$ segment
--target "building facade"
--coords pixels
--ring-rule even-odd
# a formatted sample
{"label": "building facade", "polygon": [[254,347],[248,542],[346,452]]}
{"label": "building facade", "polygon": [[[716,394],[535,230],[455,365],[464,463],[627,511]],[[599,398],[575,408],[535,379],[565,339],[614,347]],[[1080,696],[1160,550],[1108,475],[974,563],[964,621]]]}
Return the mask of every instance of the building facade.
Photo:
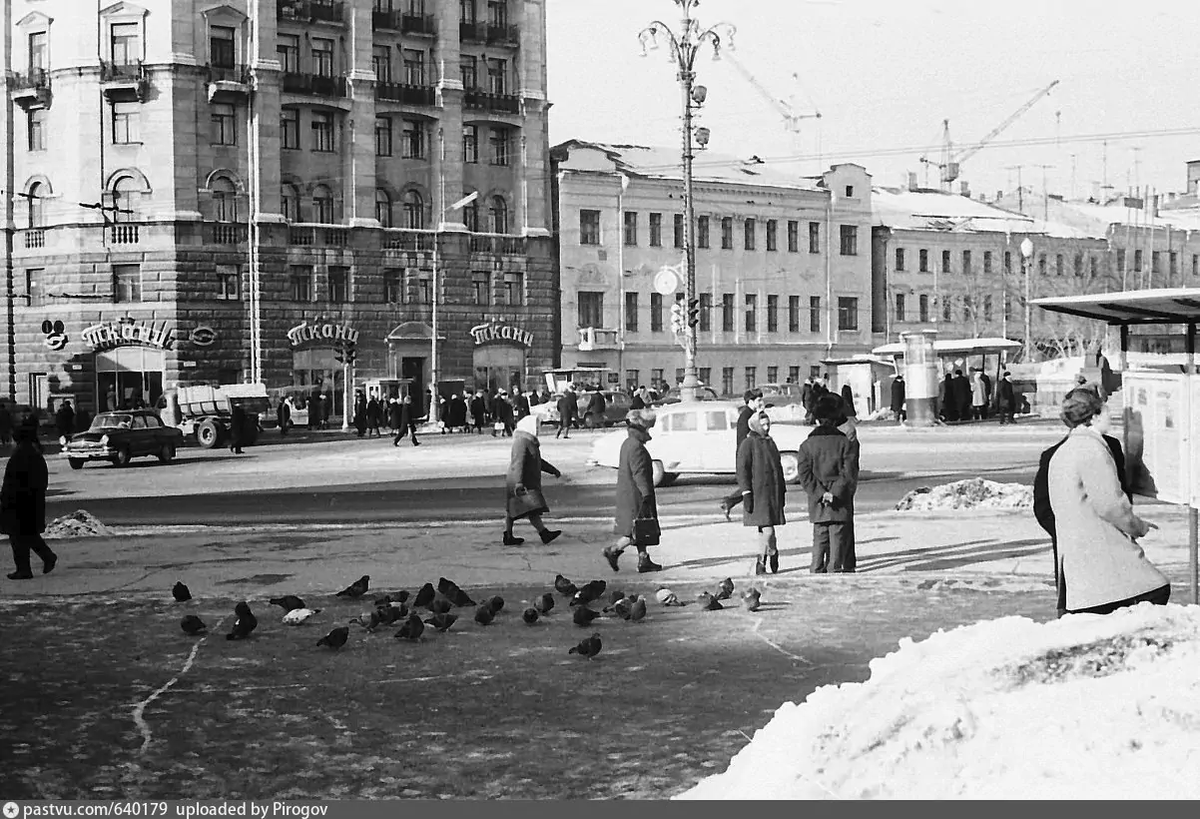
{"label": "building facade", "polygon": [[419,394],[431,380],[435,297],[440,377],[490,388],[525,381],[553,363],[555,295],[546,116],[545,3],[539,0],[265,0],[118,2],[82,10],[77,0],[13,0],[9,27],[14,167],[8,189],[16,193],[8,383],[17,400],[46,409],[66,397],[91,410],[139,400],[152,405],[172,384],[261,381],[303,393],[320,384],[342,404],[344,358],[353,357],[352,382],[405,378]]}
{"label": "building facade", "polygon": [[[750,163],[701,153],[695,162],[696,276],[699,311],[697,363],[701,381],[723,395],[739,395],[748,387],[769,383],[799,382],[823,368],[820,361],[869,351],[871,344],[870,305],[870,176],[859,165],[837,165],[816,181],[787,178]],[[683,351],[672,325],[672,306],[684,298],[684,244],[683,189],[678,151],[634,146],[614,146],[575,140],[552,149],[561,280],[561,343],[563,367],[591,366],[608,368],[612,386],[676,387],[683,379]]]}

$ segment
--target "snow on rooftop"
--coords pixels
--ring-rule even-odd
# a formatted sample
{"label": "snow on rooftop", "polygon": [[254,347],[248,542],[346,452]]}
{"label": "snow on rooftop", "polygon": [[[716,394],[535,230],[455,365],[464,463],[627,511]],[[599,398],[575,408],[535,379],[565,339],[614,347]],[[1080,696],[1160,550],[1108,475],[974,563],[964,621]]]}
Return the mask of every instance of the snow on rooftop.
{"label": "snow on rooftop", "polygon": [[1021,214],[1008,211],[968,197],[938,191],[875,187],[872,191],[872,209],[874,224],[902,229],[978,232],[1027,233],[1033,230],[1034,220]]}
{"label": "snow on rooftop", "polygon": [[[697,151],[693,163],[693,180],[730,182],[773,187],[783,187],[804,190],[820,190],[812,180],[781,172],[754,156],[742,157],[714,153],[706,151]],[[672,179],[682,179],[682,162],[680,149],[676,147],[646,146],[626,144],[614,144],[572,140],[573,145],[583,148],[592,148],[606,152],[620,170],[633,175]]]}
{"label": "snow on rooftop", "polygon": [[897,651],[871,661],[868,681],[819,687],[801,704],[787,702],[732,760],[727,771],[706,778],[676,799],[1166,799],[1200,799],[1200,606],[1142,604],[1107,616],[1071,615],[1044,624],[1022,617],[1006,617],[939,632],[922,641],[901,640]]}

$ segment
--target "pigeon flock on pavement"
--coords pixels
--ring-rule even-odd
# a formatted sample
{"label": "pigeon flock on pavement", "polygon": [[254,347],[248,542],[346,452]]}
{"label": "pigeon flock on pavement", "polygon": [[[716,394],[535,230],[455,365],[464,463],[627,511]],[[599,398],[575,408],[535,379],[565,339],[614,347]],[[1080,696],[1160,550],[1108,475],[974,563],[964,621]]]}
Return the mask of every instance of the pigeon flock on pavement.
{"label": "pigeon flock on pavement", "polygon": [[[461,617],[451,609],[474,607],[473,622],[482,627],[492,626],[505,607],[505,600],[497,594],[477,603],[453,581],[441,576],[436,585],[427,582],[414,594],[404,590],[375,597],[372,609],[348,619],[347,624],[334,627],[316,642],[316,647],[338,650],[349,642],[352,625],[357,625],[368,635],[383,627],[400,624],[393,637],[400,640],[423,641],[427,625],[440,634],[449,631]],[[573,623],[580,628],[590,627],[592,621],[605,616],[635,623],[644,620],[648,613],[647,597],[609,588],[605,580],[591,580],[579,586],[559,573],[553,583],[554,591],[567,600]],[[290,594],[269,599],[268,604],[284,610],[282,623],[298,627],[323,612],[323,608],[309,608],[299,596]],[[225,639],[238,640],[250,638],[259,621],[245,600],[235,606],[236,619]],[[720,601],[732,599],[735,587],[731,577],[720,581],[715,592],[703,591],[696,595],[699,611],[715,611],[725,608]],[[520,617],[525,624],[534,625],[557,607],[554,593],[546,592],[533,599]],[[602,650],[601,633],[594,632],[567,651],[592,661]],[[358,600],[369,592],[370,576],[364,575],[336,594],[335,598]],[[181,618],[181,629],[189,636],[207,635],[207,626],[197,615],[189,614]],[[668,588],[660,585],[654,592],[656,602],[666,607],[688,605]],[[759,611],[761,592],[752,586],[741,595],[742,605],[749,612]],[[192,599],[190,591],[181,580],[172,587],[173,600],[183,603]],[[418,609],[425,609],[428,616],[422,616]],[[600,603],[602,608],[594,608],[592,603]]]}

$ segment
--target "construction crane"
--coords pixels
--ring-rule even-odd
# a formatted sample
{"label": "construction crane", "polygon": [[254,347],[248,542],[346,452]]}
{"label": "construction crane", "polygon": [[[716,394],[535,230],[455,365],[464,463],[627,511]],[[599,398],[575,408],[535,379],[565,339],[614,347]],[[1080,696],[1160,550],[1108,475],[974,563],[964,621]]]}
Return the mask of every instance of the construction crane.
{"label": "construction crane", "polygon": [[[822,115],[819,111],[809,114],[797,114],[793,106],[790,102],[774,97],[754,76],[754,75],[727,50],[722,53],[722,59],[728,60],[738,71],[782,117],[784,121],[785,129],[794,134],[798,134],[800,130],[800,121],[804,119],[820,119]],[[798,74],[793,73],[792,77],[799,82]]]}
{"label": "construction crane", "polygon": [[936,162],[924,156],[920,158],[920,162],[938,167],[941,171],[941,180],[943,189],[947,189],[949,185],[959,177],[962,163],[974,155],[1010,126],[1039,101],[1042,97],[1047,96],[1060,81],[1056,79],[1037,93],[978,142],[971,146],[955,154],[950,136],[948,119],[943,121],[943,144],[941,162]]}

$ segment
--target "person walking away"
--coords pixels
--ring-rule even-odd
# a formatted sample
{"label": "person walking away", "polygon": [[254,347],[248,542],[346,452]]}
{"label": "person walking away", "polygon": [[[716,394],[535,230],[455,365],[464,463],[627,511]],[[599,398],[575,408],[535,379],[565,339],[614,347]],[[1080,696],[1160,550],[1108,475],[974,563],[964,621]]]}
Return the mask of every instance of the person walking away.
{"label": "person walking away", "polygon": [[390,433],[394,435],[400,431],[401,427],[401,405],[398,399],[394,397],[390,397],[388,401],[387,412],[387,416]]}
{"label": "person walking away", "polygon": [[561,471],[541,457],[537,418],[527,414],[517,422],[506,482],[506,512],[503,542],[505,546],[520,545],[525,539],[513,536],[513,525],[515,520],[527,517],[539,535],[543,544],[548,544],[561,534],[561,530],[549,530],[543,522],[541,516],[549,511],[542,490],[542,472],[561,478]]}
{"label": "person walking away", "polygon": [[997,409],[1000,425],[1011,424],[1015,423],[1014,416],[1016,404],[1015,390],[1011,378],[1011,373],[1005,370],[997,386]]}
{"label": "person walking away", "polygon": [[456,392],[452,397],[449,404],[449,412],[450,422],[453,429],[458,429],[465,433],[468,430],[467,421],[468,408],[467,403],[463,397]]}
{"label": "person walking away", "polygon": [[846,415],[857,419],[857,415],[853,399],[853,393],[849,384],[844,384],[840,391],[840,396],[843,403],[843,410]]}
{"label": "person walking away", "polygon": [[982,377],[982,373],[976,369],[972,371],[970,382],[971,396],[971,420],[983,420],[986,412],[987,394],[987,389]]}
{"label": "person walking away", "polygon": [[64,445],[74,433],[75,417],[75,413],[69,400],[64,400],[55,415],[56,430],[60,440]]}
{"label": "person walking away", "polygon": [[603,555],[614,572],[619,571],[619,559],[624,550],[632,544],[638,552],[638,573],[661,571],[663,567],[651,560],[647,547],[660,544],[661,533],[657,512],[652,461],[645,445],[651,438],[648,429],[653,424],[653,417],[647,410],[630,410],[627,416],[627,437],[620,450],[617,478],[614,534],[619,535],[615,544],[605,547]]}
{"label": "person walking away", "polygon": [[481,434],[485,423],[487,422],[487,403],[483,391],[479,390],[475,394],[472,399],[470,407],[473,420],[473,424],[476,434]]}
{"label": "person walking away", "polygon": [[840,397],[823,395],[814,408],[814,416],[818,425],[799,448],[799,481],[808,495],[808,516],[813,525],[813,548],[810,569],[811,573],[845,572],[846,523],[853,520],[853,499],[857,481],[857,467],[852,444],[836,427],[840,412]]}
{"label": "person walking away", "polygon": [[[743,406],[739,411],[739,415],[736,426],[735,457],[735,465],[742,444],[750,430],[749,424],[750,418],[764,409],[765,403],[761,389],[752,388],[743,393]],[[731,493],[722,499],[720,507],[725,516],[727,521],[731,520],[730,513],[734,507],[743,502],[743,494],[739,486]]]}
{"label": "person walking away", "polygon": [[970,383],[964,375],[961,369],[956,369],[953,384],[957,416],[960,421],[969,421],[971,417],[971,392]]}
{"label": "person walking away", "polygon": [[564,439],[569,437],[569,431],[576,422],[578,415],[578,398],[575,392],[574,385],[569,383],[566,387],[563,395],[558,399],[557,408],[559,415],[559,428],[556,432],[556,440],[561,434]]}
{"label": "person walking away", "polygon": [[646,389],[644,385],[637,388],[631,397],[630,410],[643,410],[647,408],[646,393]]}
{"label": "person walking away", "polygon": [[530,405],[528,400],[519,386],[514,388],[512,400],[514,423],[518,422],[522,419],[530,414]]}
{"label": "person walking away", "polygon": [[377,396],[372,395],[367,403],[366,410],[367,429],[370,437],[381,437],[382,411],[382,406]]}
{"label": "person walking away", "polygon": [[393,445],[398,446],[401,440],[410,436],[413,447],[421,445],[417,438],[417,417],[411,395],[406,395],[401,399],[398,423],[398,428],[393,440]]}
{"label": "person walking away", "polygon": [[1137,541],[1156,526],[1140,518],[1122,490],[1112,452],[1094,423],[1105,408],[1097,392],[1090,387],[1072,389],[1063,399],[1061,415],[1070,432],[1050,459],[1047,479],[1049,502],[1054,515],[1060,583],[1065,587],[1065,612],[1103,614],[1143,602],[1164,606],[1170,598],[1170,584],[1166,576],[1147,560]]}
{"label": "person walking away", "polygon": [[236,454],[243,454],[242,446],[246,436],[246,427],[248,420],[244,409],[240,403],[234,402],[232,406],[229,425],[230,441],[230,451]]}
{"label": "person walking away", "polygon": [[606,401],[599,387],[594,387],[591,392],[585,418],[585,425],[590,429],[604,428]]}
{"label": "person walking away", "polygon": [[281,436],[286,436],[291,423],[291,414],[290,397],[280,399],[276,411],[276,415],[277,423]]}
{"label": "person walking away", "polygon": [[988,420],[990,416],[991,408],[994,402],[993,387],[992,381],[986,372],[981,368],[977,371],[984,387],[984,403],[982,408],[981,417],[982,420]]}
{"label": "person walking away", "polygon": [[0,531],[8,535],[13,555],[15,571],[7,575],[11,580],[32,579],[30,552],[36,553],[43,561],[43,575],[51,572],[59,559],[41,537],[46,527],[46,496],[48,485],[48,469],[37,439],[37,418],[31,415],[22,420],[14,432],[16,446],[7,463],[0,492]]}
{"label": "person walking away", "polygon": [[492,400],[491,413],[494,419],[493,438],[498,432],[505,436],[511,436],[513,428],[512,423],[512,407],[507,398],[504,388],[498,388]]}
{"label": "person walking away", "polygon": [[739,488],[743,504],[743,525],[757,527],[761,549],[755,564],[755,575],[765,574],[769,563],[771,573],[777,573],[779,562],[775,527],[785,525],[784,507],[786,489],[779,452],[775,443],[769,436],[771,421],[765,412],[759,411],[748,417],[749,432],[737,449],[736,468]]}
{"label": "person walking away", "polygon": [[898,424],[901,424],[907,420],[906,405],[906,384],[902,371],[898,371],[891,384],[890,408]]}
{"label": "person walking away", "polygon": [[356,390],[355,395],[352,419],[353,425],[356,431],[357,437],[363,438],[368,428],[367,415],[367,404],[366,399],[362,392]]}

